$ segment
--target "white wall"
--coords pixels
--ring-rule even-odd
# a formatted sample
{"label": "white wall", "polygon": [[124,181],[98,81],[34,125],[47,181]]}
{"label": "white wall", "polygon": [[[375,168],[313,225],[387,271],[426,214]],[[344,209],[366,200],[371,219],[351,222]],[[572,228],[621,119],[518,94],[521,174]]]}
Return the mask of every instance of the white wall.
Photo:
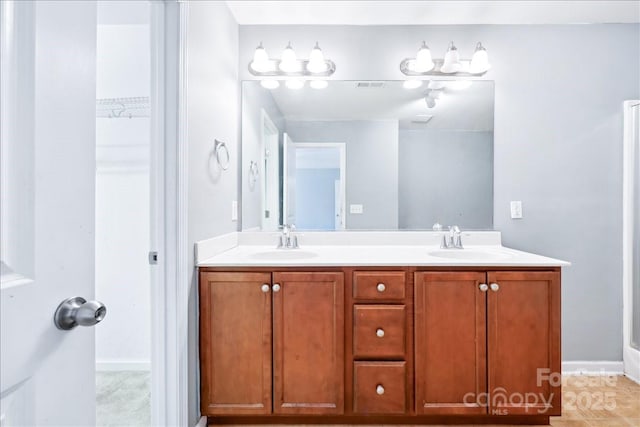
{"label": "white wall", "polygon": [[[435,57],[442,57],[449,41],[454,40],[463,57],[469,57],[477,41],[481,40],[488,50],[493,67],[482,79],[495,80],[494,179],[494,226],[503,232],[503,241],[506,245],[571,261],[573,265],[563,271],[562,351],[564,360],[622,360],[622,290],[621,277],[622,101],[640,97],[640,24],[603,24],[599,25],[350,26],[242,26],[240,32],[240,64],[247,64],[260,40],[269,52],[276,52],[289,41],[295,46],[312,46],[318,39],[325,55],[336,63],[335,79],[380,80],[402,79],[398,64],[404,58],[414,56],[420,42],[426,39]],[[511,221],[509,214],[509,200],[522,200],[524,219]],[[241,79],[254,79],[243,65]]]}
{"label": "white wall", "polygon": [[[96,361],[98,369],[150,369],[150,274],[147,256],[150,236],[149,165],[150,119],[146,117],[131,118],[96,118],[96,298],[107,306],[108,315],[96,330]],[[97,98],[144,97],[150,94],[150,70],[149,25],[99,25],[97,32]]]}
{"label": "white wall", "polygon": [[[239,199],[239,181],[240,149],[238,141],[240,109],[240,96],[238,76],[238,26],[224,2],[191,2],[186,5],[188,20],[186,39],[187,59],[187,100],[188,190],[188,231],[189,249],[195,242],[229,232],[237,231],[238,223],[231,220],[231,202]],[[190,281],[189,320],[189,423],[194,426],[199,417],[198,343],[197,326],[198,319],[197,290],[197,278],[194,273]],[[229,170],[222,172],[212,161],[211,156],[215,138],[227,143],[231,160]],[[193,253],[191,249],[190,258],[191,271],[195,273]]]}

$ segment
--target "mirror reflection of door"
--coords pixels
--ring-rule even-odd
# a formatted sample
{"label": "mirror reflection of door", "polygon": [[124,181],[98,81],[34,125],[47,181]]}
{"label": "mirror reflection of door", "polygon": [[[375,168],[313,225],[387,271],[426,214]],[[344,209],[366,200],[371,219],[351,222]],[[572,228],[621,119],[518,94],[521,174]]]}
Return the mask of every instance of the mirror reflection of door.
{"label": "mirror reflection of door", "polygon": [[295,224],[298,229],[311,230],[341,230],[345,228],[344,212],[345,202],[345,143],[294,143],[295,157],[295,165],[288,168],[288,175],[294,176],[295,184],[293,198],[295,206]]}
{"label": "mirror reflection of door", "polygon": [[264,175],[263,179],[262,216],[262,230],[272,230],[277,229],[281,219],[279,188],[280,175],[279,168],[280,161],[279,146],[279,132],[277,127],[266,112],[262,109],[261,114],[262,121],[261,132],[261,144],[262,160]]}

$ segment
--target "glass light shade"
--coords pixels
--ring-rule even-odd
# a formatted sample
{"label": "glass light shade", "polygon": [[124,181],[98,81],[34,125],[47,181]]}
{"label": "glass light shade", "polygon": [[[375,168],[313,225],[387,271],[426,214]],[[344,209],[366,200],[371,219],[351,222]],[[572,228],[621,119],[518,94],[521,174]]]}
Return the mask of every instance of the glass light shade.
{"label": "glass light shade", "polygon": [[423,82],[421,80],[415,79],[411,79],[409,80],[405,80],[403,83],[403,87],[406,89],[414,89],[419,87],[422,86]]}
{"label": "glass light shade", "polygon": [[474,74],[481,73],[488,71],[491,67],[488,59],[488,55],[486,50],[479,41],[478,43],[469,67],[469,72]]}
{"label": "glass light shade", "polygon": [[428,108],[434,108],[436,104],[436,103],[435,99],[430,96],[426,96],[428,97],[425,97],[425,101]]}
{"label": "glass light shade", "polygon": [[440,70],[443,73],[455,73],[461,70],[462,66],[459,55],[458,51],[453,42],[451,42],[445,56],[443,64]]}
{"label": "glass light shade", "polygon": [[325,72],[328,68],[327,64],[325,61],[324,56],[317,42],[315,46],[310,53],[309,60],[307,64],[307,70],[312,73],[318,73]]}
{"label": "glass light shade", "polygon": [[260,81],[261,86],[267,89],[275,89],[279,87],[280,85],[279,81],[274,79],[264,79]]}
{"label": "glass light shade", "polygon": [[427,72],[432,70],[435,65],[432,59],[430,50],[424,41],[421,46],[417,53],[416,58],[413,65],[413,71],[418,72]]}
{"label": "glass light shade", "polygon": [[314,89],[324,89],[328,87],[328,81],[324,80],[311,80],[310,83],[310,87]]}
{"label": "glass light shade", "polygon": [[428,85],[428,89],[437,90],[441,89],[444,87],[444,83],[442,81],[432,80],[430,80]]}
{"label": "glass light shade", "polygon": [[284,72],[294,72],[299,71],[299,64],[297,60],[297,57],[290,43],[289,43],[285,49],[282,54],[281,59],[279,66],[280,70]]}
{"label": "glass light shade", "polygon": [[257,72],[264,72],[268,71],[270,67],[269,58],[267,53],[261,42],[260,44],[256,49],[254,53],[253,59],[250,65],[253,70]]}
{"label": "glass light shade", "polygon": [[288,89],[299,90],[297,89],[302,89],[304,86],[304,80],[300,79],[288,79],[290,80],[286,80],[285,84]]}

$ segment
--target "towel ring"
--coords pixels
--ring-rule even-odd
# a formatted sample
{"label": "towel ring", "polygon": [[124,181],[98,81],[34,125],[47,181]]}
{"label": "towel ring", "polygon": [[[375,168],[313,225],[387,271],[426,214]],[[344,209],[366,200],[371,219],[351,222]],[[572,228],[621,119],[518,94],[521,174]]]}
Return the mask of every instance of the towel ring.
{"label": "towel ring", "polygon": [[225,142],[220,141],[216,139],[215,141],[214,150],[216,157],[217,162],[223,170],[228,170],[230,163],[230,154]]}
{"label": "towel ring", "polygon": [[252,160],[250,163],[249,170],[249,182],[252,186],[256,182],[259,175],[259,171],[258,164]]}

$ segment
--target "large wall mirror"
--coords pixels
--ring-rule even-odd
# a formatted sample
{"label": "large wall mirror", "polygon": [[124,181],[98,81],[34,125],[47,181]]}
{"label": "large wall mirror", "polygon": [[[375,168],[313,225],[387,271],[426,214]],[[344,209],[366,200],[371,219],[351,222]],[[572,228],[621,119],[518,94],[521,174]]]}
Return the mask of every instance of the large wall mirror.
{"label": "large wall mirror", "polygon": [[266,89],[257,81],[244,81],[242,85],[242,229],[272,231],[284,224],[294,224],[298,230],[398,230],[430,230],[435,223],[446,225],[456,224],[465,229],[491,229],[493,225],[493,163],[494,83],[490,81],[440,81],[409,88],[401,81],[330,81],[327,88],[315,89],[307,85],[300,89],[291,89],[282,84],[276,89]]}

